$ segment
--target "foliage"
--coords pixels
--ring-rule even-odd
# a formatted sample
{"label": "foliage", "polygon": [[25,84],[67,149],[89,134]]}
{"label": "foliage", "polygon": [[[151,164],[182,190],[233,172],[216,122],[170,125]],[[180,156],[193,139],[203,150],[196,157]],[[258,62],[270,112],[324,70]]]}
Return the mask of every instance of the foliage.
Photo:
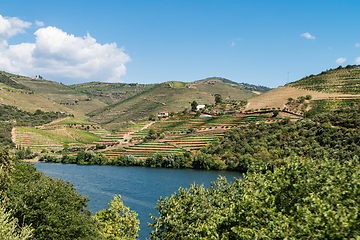
{"label": "foliage", "polygon": [[274,110],[273,113],[273,117],[277,117],[278,113],[279,115],[279,110]]}
{"label": "foliage", "polygon": [[45,124],[50,122],[60,117],[64,117],[65,115],[58,112],[45,112],[38,110],[34,113],[26,112],[28,111],[23,111],[14,106],[0,104],[0,146],[6,146],[15,147],[15,145],[11,139],[11,131],[14,126],[36,126]]}
{"label": "foliage", "polygon": [[97,143],[96,145],[96,149],[106,149],[106,144],[102,143],[101,145],[101,143]]}
{"label": "foliage", "polygon": [[17,89],[27,90],[29,91],[31,90],[27,87],[14,81],[10,78],[4,74],[2,73],[0,73],[0,82],[6,84],[6,85],[14,88]]}
{"label": "foliage", "polygon": [[217,105],[222,103],[222,98],[220,94],[216,94],[214,95],[215,99],[215,104]]}
{"label": "foliage", "polygon": [[149,117],[150,122],[151,121],[155,121],[156,120],[156,116],[154,114],[150,114]]}
{"label": "foliage", "polygon": [[199,117],[201,114],[201,110],[197,110],[195,116],[195,117]]}
{"label": "foliage", "polygon": [[198,103],[194,100],[191,104],[191,109],[192,111],[196,111],[197,109]]}
{"label": "foliage", "polygon": [[180,188],[179,192],[158,201],[157,206],[160,216],[150,216],[155,221],[148,225],[153,228],[150,239],[283,239],[356,239],[360,237],[360,223],[359,219],[360,197],[360,171],[358,157],[340,163],[326,158],[319,160],[306,159],[298,157],[291,157],[284,160],[283,165],[264,172],[249,171],[244,179],[234,179],[234,183],[229,184],[225,178],[220,177],[209,189],[193,184],[187,189]]}
{"label": "foliage", "polygon": [[18,225],[18,221],[17,219],[12,217],[11,215],[11,211],[7,212],[1,201],[0,204],[0,239],[13,240],[24,240],[29,239],[32,235],[32,234],[33,228],[32,230],[29,226],[25,226],[19,230]]}
{"label": "foliage", "polygon": [[99,221],[104,239],[114,239],[112,240],[121,239],[136,239],[138,236],[137,232],[139,231],[139,225],[140,221],[137,218],[138,214],[135,212],[130,210],[129,207],[124,206],[120,195],[115,195],[113,200],[108,204],[109,208],[100,211],[95,214],[95,218]]}
{"label": "foliage", "polygon": [[89,198],[81,196],[74,188],[72,184],[59,179],[54,179],[38,173],[33,165],[19,162],[15,166],[15,170],[11,173],[12,183],[6,191],[7,196],[9,199],[7,208],[11,211],[11,215],[19,220],[20,228],[29,225],[34,229],[33,235],[35,239],[75,239],[82,238],[91,239],[98,236],[97,223],[91,215],[90,211],[84,209]]}
{"label": "foliage", "polygon": [[295,82],[289,84],[290,86],[310,90],[315,91],[332,93],[351,94],[359,94],[359,90],[358,86],[360,82],[359,72],[360,66],[358,65],[347,66],[349,67],[344,68],[330,69],[322,72],[316,75],[307,76]]}
{"label": "foliage", "polygon": [[0,201],[4,199],[4,191],[10,186],[11,182],[10,174],[13,169],[14,169],[13,165],[14,165],[10,158],[8,148],[4,148],[0,149]]}

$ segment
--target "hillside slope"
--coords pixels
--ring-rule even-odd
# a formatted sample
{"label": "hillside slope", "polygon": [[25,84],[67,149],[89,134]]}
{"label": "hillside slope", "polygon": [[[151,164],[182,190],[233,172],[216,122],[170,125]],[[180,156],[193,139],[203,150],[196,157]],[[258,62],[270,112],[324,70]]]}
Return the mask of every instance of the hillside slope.
{"label": "hillside slope", "polygon": [[287,84],[287,86],[316,91],[329,93],[348,94],[356,95],[360,94],[360,65],[349,65],[346,67],[339,67],[335,69],[331,69],[321,72],[320,74],[307,76],[295,82]]}
{"label": "hillside slope", "polygon": [[134,121],[143,120],[148,118],[150,114],[156,114],[162,111],[173,111],[177,112],[186,108],[190,109],[190,103],[195,100],[200,104],[214,104],[214,94],[221,94],[224,100],[229,99],[241,100],[256,95],[250,91],[237,86],[215,82],[209,83],[186,83],[173,81],[155,85],[155,86],[148,90],[120,102],[110,105],[105,108],[97,110],[89,114],[90,120],[101,124],[105,124],[105,127],[109,129],[115,129],[118,127],[126,125]]}
{"label": "hillside slope", "polygon": [[311,75],[299,80],[271,90],[261,95],[249,99],[248,102],[247,109],[252,109],[270,107],[284,107],[289,98],[297,99],[300,96],[312,95],[312,105],[320,101],[322,105],[328,105],[330,109],[341,107],[344,103],[348,104],[350,102],[359,102],[360,98],[360,65],[352,65],[354,66],[341,67],[324,71],[316,75]]}

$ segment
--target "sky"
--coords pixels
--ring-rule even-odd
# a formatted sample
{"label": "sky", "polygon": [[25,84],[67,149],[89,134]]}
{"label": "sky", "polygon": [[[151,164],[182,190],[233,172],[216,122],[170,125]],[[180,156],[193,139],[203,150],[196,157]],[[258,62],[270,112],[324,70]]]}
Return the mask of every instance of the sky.
{"label": "sky", "polygon": [[40,75],[46,79],[67,84],[73,84],[93,81],[135,83],[159,83],[169,81],[181,81],[188,82],[216,76],[226,78],[236,82],[242,82],[266,86],[274,88],[310,75],[332,68],[360,63],[360,0],[337,1],[292,0],[261,1],[235,1],[159,0],[115,0],[111,1],[77,0],[47,1],[37,0],[12,0],[0,2],[0,70],[27,76],[35,76]]}

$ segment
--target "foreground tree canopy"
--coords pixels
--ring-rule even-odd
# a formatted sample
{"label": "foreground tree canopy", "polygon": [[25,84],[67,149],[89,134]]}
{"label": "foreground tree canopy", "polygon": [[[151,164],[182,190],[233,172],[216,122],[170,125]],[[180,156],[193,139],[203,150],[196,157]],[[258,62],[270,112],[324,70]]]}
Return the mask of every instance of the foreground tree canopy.
{"label": "foreground tree canopy", "polygon": [[160,217],[151,216],[155,223],[149,224],[153,229],[151,239],[277,239],[358,239],[360,235],[360,171],[358,157],[342,162],[325,159],[317,160],[294,157],[286,158],[282,166],[261,173],[250,170],[243,180],[234,179],[234,183],[228,183],[225,178],[220,177],[209,189],[194,184],[188,189],[180,188],[178,193],[160,200],[157,205]]}
{"label": "foreground tree canopy", "polygon": [[33,165],[22,162],[13,163],[9,155],[8,149],[0,149],[0,239],[30,239],[52,239],[136,239],[139,228],[139,220],[136,219],[137,214],[125,207],[119,197],[116,196],[110,204],[110,208],[98,212],[95,217],[91,216],[91,211],[84,209],[87,205],[88,197],[81,196],[76,190],[71,183],[58,179],[51,178],[37,171]]}
{"label": "foreground tree canopy", "polygon": [[121,200],[121,196],[114,196],[114,199],[108,204],[109,208],[100,211],[96,213],[95,218],[99,220],[101,227],[101,231],[105,239],[136,239],[138,236],[139,225],[140,221],[136,218],[138,214],[126,207]]}

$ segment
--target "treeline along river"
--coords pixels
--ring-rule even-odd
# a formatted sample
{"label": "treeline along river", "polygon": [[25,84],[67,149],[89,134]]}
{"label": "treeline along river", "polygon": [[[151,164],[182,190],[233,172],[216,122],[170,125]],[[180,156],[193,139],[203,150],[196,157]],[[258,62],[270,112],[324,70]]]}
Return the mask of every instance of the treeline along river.
{"label": "treeline along river", "polygon": [[178,191],[179,187],[188,188],[190,184],[195,183],[200,185],[204,184],[205,187],[209,187],[211,182],[215,181],[219,175],[224,176],[230,181],[235,177],[242,177],[242,173],[238,172],[222,171],[213,171],[186,169],[175,169],[132,167],[100,166],[94,165],[90,166],[70,164],[48,163],[34,163],[38,170],[51,177],[58,178],[71,182],[80,194],[89,196],[88,208],[94,213],[108,207],[107,204],[112,200],[114,195],[120,194],[125,205],[137,212],[140,223],[139,239],[149,238],[151,230],[146,224],[153,221],[148,214],[158,215],[158,211],[154,208],[161,196],[166,197]]}

